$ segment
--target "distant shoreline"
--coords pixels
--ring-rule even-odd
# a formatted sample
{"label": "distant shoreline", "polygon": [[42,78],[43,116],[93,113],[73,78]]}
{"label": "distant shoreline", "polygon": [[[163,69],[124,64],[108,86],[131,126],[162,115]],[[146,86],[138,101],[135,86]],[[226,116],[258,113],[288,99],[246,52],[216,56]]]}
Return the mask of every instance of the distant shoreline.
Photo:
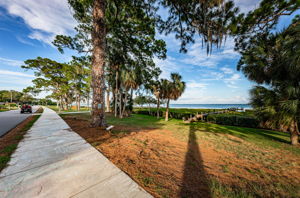
{"label": "distant shoreline", "polygon": [[247,104],[170,104],[170,108],[180,108],[197,109],[222,109],[235,108],[252,109],[251,105]]}

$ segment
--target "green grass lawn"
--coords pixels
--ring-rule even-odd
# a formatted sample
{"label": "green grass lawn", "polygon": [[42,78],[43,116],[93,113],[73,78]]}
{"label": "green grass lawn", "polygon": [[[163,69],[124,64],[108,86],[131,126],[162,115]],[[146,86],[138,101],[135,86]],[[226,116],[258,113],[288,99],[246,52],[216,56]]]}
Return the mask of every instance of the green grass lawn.
{"label": "green grass lawn", "polygon": [[0,113],[1,112],[9,111],[9,109],[0,109]]}

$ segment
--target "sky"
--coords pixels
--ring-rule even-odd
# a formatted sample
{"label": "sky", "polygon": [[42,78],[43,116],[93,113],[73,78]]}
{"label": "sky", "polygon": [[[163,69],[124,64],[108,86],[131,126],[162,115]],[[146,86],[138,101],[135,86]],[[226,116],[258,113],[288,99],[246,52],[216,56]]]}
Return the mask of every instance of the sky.
{"label": "sky", "polygon": [[[31,85],[34,78],[34,73],[21,68],[24,60],[33,59],[39,56],[52,59],[61,62],[68,62],[75,52],[67,51],[62,55],[51,43],[54,37],[59,34],[70,35],[75,34],[73,29],[76,25],[76,21],[72,18],[72,14],[69,8],[66,0],[0,0],[0,90],[16,90],[20,91],[24,88]],[[179,53],[180,45],[180,41],[175,39],[174,35],[157,35],[157,37],[166,41],[167,47],[167,59],[164,60],[154,59],[156,65],[160,67],[162,71],[161,78],[169,78],[171,72],[176,72],[180,73],[187,84],[186,90],[180,99],[170,102],[173,104],[244,104],[249,102],[249,91],[254,84],[246,79],[242,73],[236,70],[236,66],[240,56],[238,53],[233,50],[234,46],[233,39],[229,38],[221,49],[214,49],[212,55],[207,56],[205,49],[202,49],[201,40],[197,37],[195,43],[188,46],[188,52],[185,54]],[[247,12],[257,7],[260,0],[234,0],[236,5],[240,7],[241,12]],[[278,26],[278,31],[288,25],[293,17],[293,16],[282,17]],[[45,96],[44,92],[40,97]]]}

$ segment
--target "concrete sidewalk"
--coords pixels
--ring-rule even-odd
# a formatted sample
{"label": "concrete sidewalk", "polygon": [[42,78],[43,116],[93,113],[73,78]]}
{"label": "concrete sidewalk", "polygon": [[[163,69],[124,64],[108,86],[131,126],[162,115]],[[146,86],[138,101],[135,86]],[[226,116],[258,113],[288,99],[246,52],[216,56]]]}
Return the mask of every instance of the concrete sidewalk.
{"label": "concrete sidewalk", "polygon": [[153,197],[140,187],[129,177],[114,165],[104,156],[89,144],[77,134],[71,130],[69,126],[52,110],[44,107],[44,112],[27,134],[13,155],[8,167],[1,172],[0,177],[0,197],[32,198],[35,197],[57,197],[61,198],[70,197],[82,197],[86,198],[93,197],[109,198],[128,197],[148,198]]}

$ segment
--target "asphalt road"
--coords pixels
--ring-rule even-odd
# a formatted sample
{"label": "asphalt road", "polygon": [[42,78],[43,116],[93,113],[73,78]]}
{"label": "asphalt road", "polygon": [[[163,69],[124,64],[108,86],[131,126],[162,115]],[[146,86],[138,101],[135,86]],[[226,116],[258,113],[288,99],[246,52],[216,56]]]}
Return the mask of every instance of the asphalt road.
{"label": "asphalt road", "polygon": [[[12,110],[10,111],[0,112],[0,137],[2,136],[10,130],[14,128],[20,123],[23,121],[32,114],[26,113],[24,114],[20,114],[20,110]],[[33,106],[33,112],[35,112],[38,108],[37,106]]]}

